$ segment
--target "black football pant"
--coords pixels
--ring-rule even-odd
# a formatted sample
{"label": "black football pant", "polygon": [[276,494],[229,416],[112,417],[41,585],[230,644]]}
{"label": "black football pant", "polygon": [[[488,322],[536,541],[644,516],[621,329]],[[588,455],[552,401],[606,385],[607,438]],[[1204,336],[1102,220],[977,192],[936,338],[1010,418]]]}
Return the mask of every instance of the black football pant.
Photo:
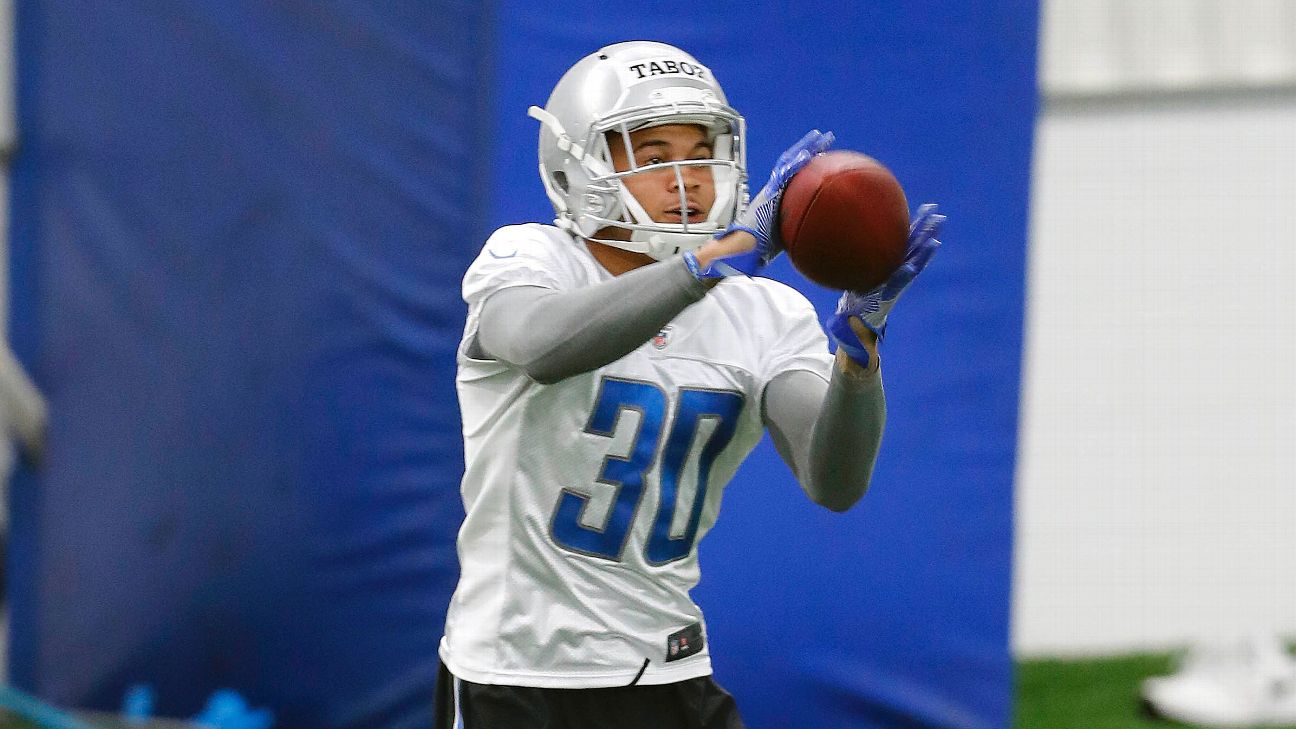
{"label": "black football pant", "polygon": [[709,676],[668,684],[586,689],[555,689],[479,684],[458,680],[442,665],[439,672],[436,692],[435,729],[744,729],[733,698]]}

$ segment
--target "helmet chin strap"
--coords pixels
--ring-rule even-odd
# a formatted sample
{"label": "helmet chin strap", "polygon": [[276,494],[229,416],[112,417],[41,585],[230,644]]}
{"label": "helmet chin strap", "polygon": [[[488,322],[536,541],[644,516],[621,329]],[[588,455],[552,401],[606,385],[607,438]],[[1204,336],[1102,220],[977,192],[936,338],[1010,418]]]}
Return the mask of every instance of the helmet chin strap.
{"label": "helmet chin strap", "polygon": [[693,250],[699,247],[711,238],[711,232],[685,233],[638,230],[632,230],[630,244],[638,244],[642,249],[637,251],[644,253],[657,260],[664,260],[688,250]]}

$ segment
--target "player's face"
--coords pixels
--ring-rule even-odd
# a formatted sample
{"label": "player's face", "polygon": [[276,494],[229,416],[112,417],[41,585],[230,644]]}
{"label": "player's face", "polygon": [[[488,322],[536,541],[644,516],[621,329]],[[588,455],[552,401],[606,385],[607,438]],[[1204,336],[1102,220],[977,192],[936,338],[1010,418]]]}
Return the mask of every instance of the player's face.
{"label": "player's face", "polygon": [[[681,175],[677,176],[673,166],[626,176],[622,182],[656,223],[682,223],[685,215],[690,223],[704,222],[716,197],[713,174],[707,166],[685,166],[680,168]],[[611,134],[608,141],[615,169],[622,172],[631,169],[629,160],[632,153],[635,165],[641,167],[659,163],[712,158],[714,150],[702,126],[689,124],[674,124],[647,128],[630,133],[630,149],[628,153],[623,136]],[[682,179],[685,203],[681,204],[680,186]]]}

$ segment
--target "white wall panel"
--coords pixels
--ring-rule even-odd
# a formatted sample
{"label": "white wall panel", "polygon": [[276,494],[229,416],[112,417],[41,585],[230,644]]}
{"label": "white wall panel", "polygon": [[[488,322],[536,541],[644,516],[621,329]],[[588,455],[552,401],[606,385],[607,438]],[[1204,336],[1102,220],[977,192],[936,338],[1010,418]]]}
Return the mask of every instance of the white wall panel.
{"label": "white wall panel", "polygon": [[1203,636],[1265,631],[1296,633],[1296,234],[1290,218],[1296,199],[1296,98],[1295,94],[1207,104],[1049,112],[1039,120],[1033,185],[1026,358],[1019,460],[1014,642],[1021,654],[1102,652],[1168,645]]}
{"label": "white wall panel", "polygon": [[1046,0],[1042,7],[1040,74],[1042,89],[1048,97],[1134,93],[1174,93],[1199,89],[1296,86],[1296,0]]}

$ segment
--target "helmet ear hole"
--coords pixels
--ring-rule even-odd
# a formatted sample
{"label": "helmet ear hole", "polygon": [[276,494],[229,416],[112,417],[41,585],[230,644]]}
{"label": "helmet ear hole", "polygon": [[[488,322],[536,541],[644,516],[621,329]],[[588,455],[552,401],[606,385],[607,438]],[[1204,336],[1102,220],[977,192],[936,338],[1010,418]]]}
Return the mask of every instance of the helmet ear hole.
{"label": "helmet ear hole", "polygon": [[566,173],[562,171],[556,171],[551,174],[556,186],[565,193],[569,192],[569,186]]}

